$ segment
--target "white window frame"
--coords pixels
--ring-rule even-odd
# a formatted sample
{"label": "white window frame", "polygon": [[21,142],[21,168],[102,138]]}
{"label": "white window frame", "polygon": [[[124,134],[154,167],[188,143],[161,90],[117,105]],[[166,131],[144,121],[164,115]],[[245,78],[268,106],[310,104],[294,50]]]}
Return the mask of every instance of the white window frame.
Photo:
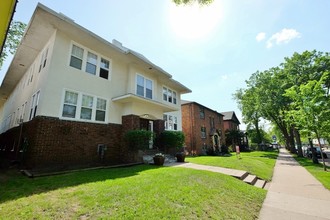
{"label": "white window frame", "polygon": [[[154,81],[149,78],[148,78],[141,74],[137,73],[135,79],[135,94],[142,97],[153,100],[154,98]],[[143,79],[143,95],[138,94],[138,77],[142,77]],[[151,82],[151,98],[149,97],[147,97],[147,80]]]}
{"label": "white window frame", "polygon": [[[92,76],[96,76],[103,79],[107,80],[111,80],[112,72],[112,60],[109,58],[105,56],[79,44],[73,41],[72,40],[70,49],[69,54],[68,66],[73,68],[74,69],[82,71]],[[72,54],[72,50],[73,46],[79,47],[79,48],[83,49],[83,53],[81,69],[79,69],[70,65],[71,63],[71,56],[75,56]],[[96,69],[95,74],[88,72],[87,72],[88,54],[89,53],[96,55],[96,65],[94,64],[92,64],[96,66]],[[108,71],[108,78],[106,79],[105,77],[101,76],[101,69]],[[102,65],[102,59],[108,62],[109,63],[109,67],[107,68]]]}
{"label": "white window frame", "polygon": [[176,105],[177,103],[177,95],[178,93],[174,90],[165,86],[163,86],[162,93],[162,97],[163,101],[165,101]]}
{"label": "white window frame", "polygon": [[178,120],[177,116],[169,114],[163,114],[163,118],[165,126],[165,130],[170,130],[177,131],[178,129]]}
{"label": "white window frame", "polygon": [[38,91],[32,95],[31,100],[30,111],[29,120],[32,120],[36,115],[38,105],[40,96],[40,90]]}
{"label": "white window frame", "polygon": [[[102,123],[107,123],[108,121],[108,117],[109,101],[107,98],[101,97],[86,93],[73,90],[69,89],[65,89],[64,88],[61,102],[61,106],[59,116],[60,119],[89,122]],[[66,92],[70,92],[78,94],[77,99],[77,104],[75,105],[76,109],[75,113],[75,117],[67,117],[63,116],[64,103],[65,97]],[[92,109],[91,119],[82,119],[81,116],[81,109],[86,107],[84,107],[82,102],[83,96],[88,96],[93,98],[92,106],[87,107]],[[96,120],[96,112],[99,111],[103,111],[105,112],[104,121],[98,120]],[[104,110],[100,109],[97,108],[97,101],[98,99],[105,100],[105,108]]]}

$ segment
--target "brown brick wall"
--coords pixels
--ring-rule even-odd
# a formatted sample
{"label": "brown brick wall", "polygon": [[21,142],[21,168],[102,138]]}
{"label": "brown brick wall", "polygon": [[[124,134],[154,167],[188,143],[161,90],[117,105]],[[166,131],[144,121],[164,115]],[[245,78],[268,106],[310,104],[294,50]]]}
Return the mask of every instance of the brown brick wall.
{"label": "brown brick wall", "polygon": [[[121,152],[122,138],[122,126],[117,124],[99,124],[61,120],[57,118],[45,117],[37,117],[31,121],[24,123],[23,126],[21,138],[27,137],[29,143],[27,151],[24,155],[22,164],[25,168],[32,169],[65,169],[79,167],[85,167],[103,165],[119,164],[126,160]],[[19,139],[20,128],[16,127],[0,135],[0,146],[11,145]],[[7,146],[6,151],[0,152],[4,158],[21,160],[22,153],[17,153],[9,152]],[[97,154],[98,144],[105,144],[107,147],[103,159]]]}
{"label": "brown brick wall", "polygon": [[[212,147],[212,138],[210,134],[211,131],[210,118],[214,118],[214,125],[215,129],[221,130],[222,132],[221,144],[224,144],[224,137],[223,118],[220,114],[207,108],[203,107],[205,115],[204,119],[200,118],[200,105],[193,103],[189,103],[181,106],[182,116],[182,128],[185,135],[186,139],[185,143],[188,151],[190,154],[193,150],[198,154],[202,153],[202,146],[208,147]],[[201,138],[201,127],[206,127],[206,138]]]}

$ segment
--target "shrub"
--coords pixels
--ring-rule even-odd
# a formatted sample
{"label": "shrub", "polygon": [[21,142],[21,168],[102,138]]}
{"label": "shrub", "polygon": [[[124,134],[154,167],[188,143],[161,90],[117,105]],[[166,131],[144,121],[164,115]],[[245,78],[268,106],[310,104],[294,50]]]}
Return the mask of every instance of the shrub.
{"label": "shrub", "polygon": [[164,148],[165,151],[169,150],[167,149],[175,148],[178,150],[179,150],[183,147],[185,139],[184,133],[181,131],[163,131],[159,136],[158,140],[160,145]]}
{"label": "shrub", "polygon": [[134,151],[139,150],[144,150],[149,148],[149,142],[151,137],[154,137],[153,132],[145,130],[131,130],[127,132],[126,133],[124,137],[127,142],[130,149]]}

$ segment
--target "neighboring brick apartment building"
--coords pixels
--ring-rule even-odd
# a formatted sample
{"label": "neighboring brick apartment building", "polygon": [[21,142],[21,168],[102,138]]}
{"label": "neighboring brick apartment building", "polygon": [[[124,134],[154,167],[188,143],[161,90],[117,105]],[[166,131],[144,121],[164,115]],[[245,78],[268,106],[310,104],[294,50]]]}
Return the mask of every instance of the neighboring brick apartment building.
{"label": "neighboring brick apartment building", "polygon": [[223,118],[223,114],[219,113],[196,102],[191,102],[182,100],[181,108],[182,116],[182,130],[185,135],[185,140],[186,150],[190,153],[188,154],[199,155],[204,154],[208,148],[219,149],[225,142]]}
{"label": "neighboring brick apartment building", "polygon": [[128,150],[123,141],[123,135],[127,130],[138,129],[145,129],[159,133],[166,129],[181,130],[181,94],[192,92],[188,88],[173,79],[171,75],[152,63],[142,55],[125,47],[118,41],[109,42],[77,24],[73,20],[42,5],[38,4],[0,88],[0,118],[1,122],[0,149],[0,157],[15,160],[21,160],[27,169],[55,168],[62,169],[74,167],[93,166],[104,164],[117,164],[134,161],[134,156]]}
{"label": "neighboring brick apartment building", "polygon": [[227,112],[221,112],[221,114],[223,114],[224,127],[224,131],[229,130],[239,130],[239,127],[240,123],[234,111],[229,111]]}

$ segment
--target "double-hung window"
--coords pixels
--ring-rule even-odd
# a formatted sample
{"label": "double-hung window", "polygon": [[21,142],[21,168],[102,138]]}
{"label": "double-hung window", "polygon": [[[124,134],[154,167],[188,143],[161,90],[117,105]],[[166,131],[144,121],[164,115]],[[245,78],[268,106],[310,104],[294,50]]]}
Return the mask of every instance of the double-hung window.
{"label": "double-hung window", "polygon": [[37,108],[39,100],[40,92],[39,90],[37,93],[32,96],[31,106],[29,119],[31,120],[32,119],[36,116]]}
{"label": "double-hung window", "polygon": [[80,118],[83,119],[87,120],[91,120],[92,116],[93,106],[93,97],[91,96],[86,95],[82,95],[82,100],[81,109]]}
{"label": "double-hung window", "polygon": [[201,127],[201,138],[206,138],[206,128],[205,127]]}
{"label": "double-hung window", "polygon": [[110,78],[110,70],[111,64],[110,60],[109,60],[94,52],[89,51],[89,49],[83,48],[74,44],[72,46],[70,61],[70,66],[80,70],[84,70],[86,72],[99,77],[101,78],[108,79]]}
{"label": "double-hung window", "polygon": [[163,100],[174,104],[177,104],[177,93],[174,91],[168,88],[164,87],[163,88]]}
{"label": "double-hung window", "polygon": [[106,107],[106,100],[99,98],[97,98],[96,115],[95,120],[98,121],[105,121]]}
{"label": "double-hung window", "polygon": [[65,93],[63,109],[62,114],[63,117],[74,118],[76,117],[76,112],[78,101],[78,93],[73,92],[69,91],[66,91]]}
{"label": "double-hung window", "polygon": [[81,70],[82,69],[82,65],[83,59],[84,49],[81,48],[75,45],[73,45],[72,48],[70,63],[71,64],[69,65],[73,67]]}
{"label": "double-hung window", "polygon": [[96,74],[96,69],[97,59],[97,55],[94,54],[90,52],[88,52],[87,56],[86,71],[87,72],[94,75]]}
{"label": "double-hung window", "polygon": [[103,58],[101,58],[100,71],[100,77],[105,78],[103,79],[108,79],[109,75],[109,61]]}
{"label": "double-hung window", "polygon": [[153,97],[153,82],[151,80],[147,79],[144,77],[140,75],[137,75],[136,78],[136,94],[140,96],[142,96],[146,98],[152,99]]}
{"label": "double-hung window", "polygon": [[69,91],[65,91],[63,106],[62,113],[62,117],[86,121],[92,121],[105,122],[106,118],[107,100],[93,96],[76,92]]}

